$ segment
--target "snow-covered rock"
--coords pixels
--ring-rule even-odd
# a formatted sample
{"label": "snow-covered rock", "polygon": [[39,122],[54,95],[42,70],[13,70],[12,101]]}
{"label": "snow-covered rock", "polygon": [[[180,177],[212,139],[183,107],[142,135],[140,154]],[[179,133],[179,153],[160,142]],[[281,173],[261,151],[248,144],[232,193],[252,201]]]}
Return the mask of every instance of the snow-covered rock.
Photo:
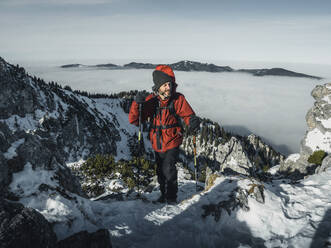
{"label": "snow-covered rock", "polygon": [[284,172],[289,173],[296,171],[299,173],[306,174],[316,166],[314,166],[308,162],[308,157],[312,155],[314,151],[322,150],[328,154],[331,153],[331,88],[331,82],[323,85],[318,85],[312,90],[311,94],[315,100],[314,106],[309,110],[306,116],[306,120],[308,129],[301,142],[300,156],[293,161],[292,159],[288,159],[281,163],[280,171]]}

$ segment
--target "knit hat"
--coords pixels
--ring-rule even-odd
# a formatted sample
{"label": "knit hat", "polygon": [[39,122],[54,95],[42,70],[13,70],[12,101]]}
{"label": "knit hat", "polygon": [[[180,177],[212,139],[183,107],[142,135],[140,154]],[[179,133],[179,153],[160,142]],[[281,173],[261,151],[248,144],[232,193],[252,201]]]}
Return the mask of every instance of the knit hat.
{"label": "knit hat", "polygon": [[153,78],[154,86],[152,87],[153,91],[157,91],[161,86],[162,85],[167,82],[171,82],[174,83],[175,81],[175,76],[173,71],[171,67],[167,65],[158,65],[153,72]]}

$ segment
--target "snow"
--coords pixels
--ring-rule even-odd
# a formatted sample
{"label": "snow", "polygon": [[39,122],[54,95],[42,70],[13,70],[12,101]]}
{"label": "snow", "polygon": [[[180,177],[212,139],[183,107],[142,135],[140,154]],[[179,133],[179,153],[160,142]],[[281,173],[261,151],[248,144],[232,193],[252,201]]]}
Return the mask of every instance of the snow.
{"label": "snow", "polygon": [[280,164],[279,164],[277,165],[276,165],[270,168],[268,171],[270,174],[275,175],[278,171],[280,167]]}
{"label": "snow", "polygon": [[324,150],[325,152],[330,153],[331,151],[331,132],[327,131],[323,134],[318,128],[315,128],[307,133],[307,136],[305,140],[305,144],[312,149],[312,151],[320,150]]}
{"label": "snow", "polygon": [[11,147],[7,150],[8,151],[4,153],[4,157],[9,160],[10,159],[15,158],[13,157],[17,156],[16,150],[20,145],[24,143],[25,139],[23,138],[18,140],[13,143],[12,143]]}
{"label": "snow", "polygon": [[327,95],[323,97],[322,100],[326,101],[328,104],[331,104],[331,95]]}
{"label": "snow", "polygon": [[14,173],[12,182],[10,185],[10,189],[12,192],[16,192],[18,195],[23,196],[28,196],[38,191],[38,187],[43,183],[51,186],[56,187],[57,185],[53,178],[54,174],[54,172],[52,171],[42,170],[38,168],[34,169],[32,167],[31,163],[27,162],[25,165],[23,170],[17,173]]}
{"label": "snow", "polygon": [[[327,232],[316,233],[322,223],[328,223],[324,216],[331,208],[331,168],[317,175],[311,176],[295,184],[288,184],[280,180],[275,180],[271,183],[263,183],[265,199],[265,204],[256,201],[254,197],[248,196],[248,205],[251,210],[247,212],[241,209],[236,209],[229,215],[226,211],[222,212],[220,220],[216,223],[214,216],[200,217],[203,213],[202,205],[216,203],[229,199],[229,194],[238,187],[248,190],[252,183],[250,179],[235,177],[220,177],[215,180],[215,185],[209,190],[195,193],[195,181],[179,178],[178,204],[174,205],[148,203],[141,200],[130,199],[122,201],[118,201],[114,199],[94,201],[71,194],[75,200],[67,199],[56,193],[42,192],[34,196],[30,195],[43,180],[52,183],[49,172],[33,171],[30,164],[26,164],[24,172],[15,173],[11,187],[12,191],[17,193],[24,189],[23,197],[20,201],[26,206],[35,208],[47,218],[54,226],[54,230],[60,240],[74,233],[82,230],[95,231],[100,228],[107,228],[111,234],[113,247],[162,247],[296,247],[304,248],[310,246],[313,241],[317,248],[331,236]],[[143,194],[148,200],[155,200],[160,195],[158,191]]]}
{"label": "snow", "polygon": [[300,154],[298,153],[294,153],[296,154],[292,154],[287,157],[285,161],[285,163],[289,161],[287,160],[290,160],[294,162],[295,162],[300,158]]}
{"label": "snow", "polygon": [[326,120],[320,120],[323,126],[328,129],[331,129],[331,117]]}

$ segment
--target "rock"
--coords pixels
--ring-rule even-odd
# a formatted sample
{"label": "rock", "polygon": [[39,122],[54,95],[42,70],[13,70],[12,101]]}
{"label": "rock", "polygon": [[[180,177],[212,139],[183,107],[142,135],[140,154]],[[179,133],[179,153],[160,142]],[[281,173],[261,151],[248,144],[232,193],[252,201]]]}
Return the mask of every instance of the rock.
{"label": "rock", "polygon": [[89,233],[86,231],[82,231],[75,234],[65,239],[58,242],[57,248],[71,248],[75,247],[84,248],[110,248],[112,247],[111,242],[109,231],[106,229],[99,229],[99,230],[93,233]]}
{"label": "rock", "polygon": [[330,89],[326,87],[321,85],[317,85],[312,91],[311,94],[316,101],[321,101],[324,96],[325,98],[325,96],[330,94]]}
{"label": "rock", "polygon": [[5,159],[2,153],[0,153],[0,197],[5,193],[3,192],[5,188],[9,183],[10,181],[10,177],[8,171],[8,167]]}
{"label": "rock", "polygon": [[331,168],[331,154],[327,156],[323,159],[321,166],[320,166],[316,169],[316,173],[321,173],[325,171],[329,168]]}
{"label": "rock", "polygon": [[[322,85],[318,85],[312,90],[311,94],[316,101],[311,109],[307,112],[306,119],[308,129],[301,142],[300,152],[299,156],[295,161],[288,159],[280,164],[279,172],[284,174],[290,177],[301,178],[309,174],[314,174],[317,165],[309,164],[308,159],[316,150],[322,150],[327,153],[331,153],[331,126],[330,122],[331,114],[331,83]],[[316,172],[320,172],[322,169],[322,165],[321,167],[316,170]],[[331,160],[325,158],[326,163]]]}
{"label": "rock", "polygon": [[225,211],[228,215],[231,215],[232,211],[237,210],[235,209],[240,208],[245,211],[249,211],[248,200],[248,195],[245,190],[239,187],[237,187],[229,196],[228,200],[221,201],[216,204],[212,203],[211,204],[203,205],[202,208],[205,211],[202,215],[203,219],[204,218],[210,215],[214,216],[215,221],[218,222],[220,219],[222,215]]}
{"label": "rock", "polygon": [[258,184],[254,183],[249,185],[250,187],[251,188],[247,191],[249,195],[253,196],[254,199],[259,202],[263,204],[264,202],[265,204],[264,187],[262,184]]}
{"label": "rock", "polygon": [[2,248],[30,247],[40,247],[55,248],[57,239],[55,234],[53,231],[51,225],[47,221],[40,213],[35,210],[31,208],[25,208],[22,204],[18,203],[11,203],[6,200],[2,199],[0,201],[0,243]]}

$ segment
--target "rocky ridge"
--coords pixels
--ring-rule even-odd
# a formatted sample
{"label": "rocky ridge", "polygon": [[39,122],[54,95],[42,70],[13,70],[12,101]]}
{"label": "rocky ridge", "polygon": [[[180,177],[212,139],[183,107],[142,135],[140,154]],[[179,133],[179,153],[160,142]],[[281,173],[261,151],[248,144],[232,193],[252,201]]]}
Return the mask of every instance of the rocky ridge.
{"label": "rocky ridge", "polygon": [[[210,63],[204,63],[192,61],[184,60],[175,63],[167,64],[173,68],[173,70],[190,72],[188,71],[221,72],[234,72],[247,73],[251,74],[255,76],[280,76],[299,77],[315,79],[323,79],[320,77],[299,73],[287,70],[282,68],[260,69],[240,69],[236,70],[228,66],[220,66]],[[158,64],[146,63],[142,63],[132,62],[122,66],[114,64],[108,63],[110,64],[85,65],[79,64],[70,64],[59,66],[62,68],[87,68],[110,69],[154,69]]]}
{"label": "rocky ridge", "polygon": [[324,168],[331,165],[330,161],[331,157],[331,82],[323,85],[318,85],[312,90],[311,94],[315,101],[314,106],[306,113],[306,120],[308,129],[301,142],[300,154],[293,154],[286,159],[280,166],[280,171],[286,173],[293,173],[295,171],[304,175],[316,169],[316,165],[308,162],[308,158],[316,151],[321,150],[327,154],[327,157],[323,159],[322,167]]}

